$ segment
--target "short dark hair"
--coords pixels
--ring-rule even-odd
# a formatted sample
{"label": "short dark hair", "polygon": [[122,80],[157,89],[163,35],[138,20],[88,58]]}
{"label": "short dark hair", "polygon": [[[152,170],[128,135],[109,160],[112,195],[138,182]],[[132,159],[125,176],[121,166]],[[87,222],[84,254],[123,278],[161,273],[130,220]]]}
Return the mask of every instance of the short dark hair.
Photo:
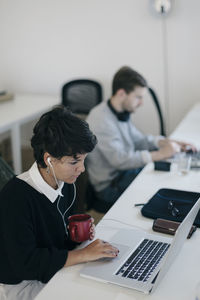
{"label": "short dark hair", "polygon": [[33,135],[31,141],[31,145],[33,149],[36,161],[41,167],[46,168],[46,165],[44,161],[44,153],[47,152],[55,158],[60,159],[64,156],[72,156],[76,158],[77,154],[83,154],[91,152],[94,148],[97,142],[96,136],[90,131],[89,126],[87,122],[77,117],[69,110],[63,106],[57,106],[50,111],[43,114],[35,126],[33,130]]}
{"label": "short dark hair", "polygon": [[114,76],[112,84],[112,95],[115,95],[116,93],[119,89],[123,89],[128,93],[132,92],[136,86],[147,87],[147,82],[142,75],[141,75],[137,72],[131,68],[127,66],[124,66],[118,70]]}

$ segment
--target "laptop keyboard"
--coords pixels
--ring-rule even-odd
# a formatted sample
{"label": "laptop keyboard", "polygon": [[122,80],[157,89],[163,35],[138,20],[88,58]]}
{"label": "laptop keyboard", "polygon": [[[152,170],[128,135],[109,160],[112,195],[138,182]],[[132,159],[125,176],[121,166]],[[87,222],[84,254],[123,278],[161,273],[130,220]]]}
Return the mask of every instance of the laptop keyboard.
{"label": "laptop keyboard", "polygon": [[167,251],[170,245],[170,244],[159,242],[154,240],[144,239],[138,247],[131,255],[123,265],[116,273],[115,275],[132,279],[143,282],[147,281],[156,267],[159,263],[161,259]]}
{"label": "laptop keyboard", "polygon": [[196,152],[187,154],[188,155],[190,155],[192,159],[191,164],[191,168],[200,168],[200,151]]}
{"label": "laptop keyboard", "polygon": [[190,153],[185,153],[188,155],[192,157],[192,159],[199,160],[200,160],[200,151],[196,151],[198,152]]}

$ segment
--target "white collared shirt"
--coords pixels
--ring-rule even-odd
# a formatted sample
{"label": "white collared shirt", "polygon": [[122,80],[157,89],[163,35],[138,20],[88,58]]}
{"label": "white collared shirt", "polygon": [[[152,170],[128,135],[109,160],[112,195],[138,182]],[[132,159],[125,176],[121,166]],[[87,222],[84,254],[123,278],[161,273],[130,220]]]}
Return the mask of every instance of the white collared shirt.
{"label": "white collared shirt", "polygon": [[40,173],[36,161],[29,170],[17,176],[17,178],[18,178],[24,181],[31,186],[36,190],[41,193],[45,195],[52,203],[56,200],[58,196],[63,196],[62,193],[62,189],[64,184],[65,183],[61,181],[57,182],[59,183],[59,187],[56,190],[51,187],[43,178]]}

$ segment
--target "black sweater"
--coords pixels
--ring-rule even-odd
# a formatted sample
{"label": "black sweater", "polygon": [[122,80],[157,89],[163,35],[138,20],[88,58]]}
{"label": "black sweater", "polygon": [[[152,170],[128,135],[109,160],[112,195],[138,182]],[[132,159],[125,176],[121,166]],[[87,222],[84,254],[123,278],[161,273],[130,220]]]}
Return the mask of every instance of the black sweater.
{"label": "black sweater", "polygon": [[[16,284],[24,280],[37,280],[44,283],[48,282],[55,273],[64,266],[69,250],[73,249],[75,245],[66,235],[62,218],[57,209],[57,203],[58,199],[53,203],[43,194],[40,193],[25,182],[15,177],[11,180],[7,184],[0,193],[0,283],[12,284]],[[74,195],[73,185],[64,184],[62,191],[63,197],[61,197],[59,207],[62,213],[69,207]],[[66,215],[65,220],[71,214],[71,209]]]}

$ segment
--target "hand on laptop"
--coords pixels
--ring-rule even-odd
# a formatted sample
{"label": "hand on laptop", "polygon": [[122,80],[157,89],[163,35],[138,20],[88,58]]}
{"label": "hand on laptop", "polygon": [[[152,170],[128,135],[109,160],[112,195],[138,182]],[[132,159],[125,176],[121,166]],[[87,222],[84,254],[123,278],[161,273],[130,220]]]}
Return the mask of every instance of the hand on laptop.
{"label": "hand on laptop", "polygon": [[93,240],[95,236],[95,229],[94,220],[95,219],[91,218],[91,222],[90,233],[90,238],[88,239]]}
{"label": "hand on laptop", "polygon": [[189,143],[178,141],[174,141],[177,143],[181,146],[181,151],[186,152],[194,153],[197,152],[197,149],[195,145]]}
{"label": "hand on laptop", "polygon": [[197,152],[197,150],[196,146],[190,143],[185,142],[171,139],[165,138],[167,139],[160,139],[158,143],[160,148],[165,146],[169,143],[173,143],[178,144],[181,149],[180,150],[184,152]]}
{"label": "hand on laptop", "polygon": [[97,260],[101,258],[113,258],[118,256],[119,251],[118,249],[107,242],[103,241],[99,239],[97,239],[84,248],[70,251],[68,251],[68,256],[66,262],[64,266],[66,267],[74,265],[80,263]]}
{"label": "hand on laptop", "polygon": [[106,257],[113,258],[117,256],[119,252],[119,250],[115,247],[113,246],[109,243],[99,239],[96,239],[96,240],[83,249],[81,250],[84,250],[84,253],[86,261],[91,261]]}
{"label": "hand on laptop", "polygon": [[185,152],[197,152],[197,148],[192,144],[180,141],[174,140],[173,140],[166,138],[167,139],[162,139],[158,141],[159,150],[151,152],[152,159],[153,161],[157,161],[165,159],[170,158],[176,154],[182,151]]}
{"label": "hand on laptop", "polygon": [[177,153],[181,151],[181,146],[177,142],[169,140],[170,139],[164,139],[159,141],[159,150],[151,152],[152,160],[153,161],[157,161],[169,158],[176,154]]}

